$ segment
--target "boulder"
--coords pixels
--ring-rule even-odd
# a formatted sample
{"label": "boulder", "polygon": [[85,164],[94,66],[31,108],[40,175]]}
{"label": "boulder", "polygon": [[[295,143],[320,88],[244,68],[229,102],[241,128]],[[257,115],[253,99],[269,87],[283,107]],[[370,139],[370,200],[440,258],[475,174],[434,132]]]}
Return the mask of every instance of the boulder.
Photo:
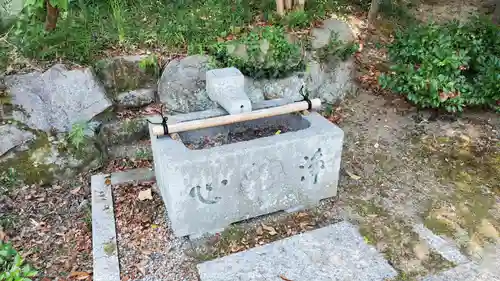
{"label": "boulder", "polygon": [[337,35],[337,39],[345,43],[353,42],[355,38],[352,30],[347,22],[337,19],[329,19],[324,21],[321,27],[313,28],[311,32],[313,38],[311,43],[312,49],[318,49],[324,47],[329,43],[332,38],[332,33]]}
{"label": "boulder", "polygon": [[12,149],[24,144],[25,144],[34,138],[33,133],[20,129],[15,126],[10,124],[0,125],[0,156],[6,153]]}
{"label": "boulder", "polygon": [[68,134],[64,133],[60,133],[53,135],[43,132],[37,134],[36,140],[31,142],[26,150],[22,151],[11,151],[0,158],[0,171],[6,171],[9,167],[15,171],[17,180],[26,184],[49,184],[56,180],[64,180],[72,177],[80,172],[95,169],[101,166],[105,157],[94,136],[86,136],[80,144],[76,147],[69,141]]}
{"label": "boulder", "polygon": [[110,98],[115,99],[119,93],[125,92],[142,88],[150,88],[155,90],[159,68],[155,61],[145,63],[149,57],[144,55],[140,56],[122,56],[101,60],[96,63],[94,67],[96,74],[103,84]]}
{"label": "boulder", "polygon": [[145,106],[154,102],[155,100],[155,89],[138,89],[137,90],[133,90],[121,93],[117,95],[116,100],[117,106],[123,108],[137,108]]}
{"label": "boulder", "polygon": [[304,83],[304,79],[302,73],[296,73],[293,75],[285,78],[277,79],[266,79],[258,81],[260,85],[266,99],[273,99],[284,98],[288,99],[292,101],[297,101],[303,98],[300,94],[300,89]]}
{"label": "boulder", "polygon": [[111,102],[106,96],[104,89],[96,79],[90,69],[86,68],[82,69],[68,70],[62,65],[55,65],[43,73],[37,72],[26,74],[9,76],[5,77],[6,90],[10,98],[10,102],[14,109],[12,115],[13,119],[34,129],[45,131],[68,132],[71,128],[72,124],[91,120],[95,116],[112,106]]}
{"label": "boulder", "polygon": [[101,127],[99,134],[99,138],[105,147],[109,147],[117,145],[129,144],[143,139],[147,139],[149,135],[149,132],[147,119],[143,118],[137,118],[131,119],[121,120],[106,124]]}
{"label": "boulder", "polygon": [[209,68],[209,57],[200,55],[186,57],[181,59],[174,59],[167,64],[164,69],[158,84],[158,96],[160,101],[165,104],[165,108],[173,114],[178,113],[185,113],[204,110],[218,107],[217,103],[213,102],[209,97],[205,89],[206,83],[206,72]]}

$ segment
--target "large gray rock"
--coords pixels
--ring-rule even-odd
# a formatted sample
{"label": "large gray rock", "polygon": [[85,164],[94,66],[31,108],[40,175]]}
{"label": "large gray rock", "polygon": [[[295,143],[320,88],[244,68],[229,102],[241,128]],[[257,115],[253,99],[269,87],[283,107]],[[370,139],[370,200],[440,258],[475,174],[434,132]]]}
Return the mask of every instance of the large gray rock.
{"label": "large gray rock", "polygon": [[64,180],[70,178],[82,171],[86,171],[100,167],[105,157],[94,136],[86,136],[81,143],[77,147],[69,141],[67,134],[63,133],[52,135],[45,133],[39,133],[34,141],[30,143],[28,148],[23,151],[12,151],[0,158],[0,172],[10,168],[15,170],[19,180],[27,184],[49,184],[56,180]]}
{"label": "large gray rock", "polygon": [[16,147],[24,144],[34,138],[34,136],[31,132],[20,129],[13,125],[8,124],[6,125],[0,125],[0,156],[1,156],[12,149]]}
{"label": "large gray rock", "polygon": [[[275,99],[284,98],[293,101],[299,101],[303,99],[300,93],[300,90],[303,84],[308,92],[310,98],[320,98],[323,102],[330,103],[334,103],[340,100],[348,93],[353,91],[355,87],[352,79],[355,68],[354,60],[350,59],[345,61],[339,60],[323,63],[312,60],[308,60],[308,72],[297,72],[288,77],[279,79],[269,79],[253,80],[249,78],[245,82],[249,84],[245,86],[250,89],[247,94],[255,93],[256,98],[262,94],[267,99]],[[250,96],[251,101],[253,96]]]}
{"label": "large gray rock", "polygon": [[313,38],[311,44],[313,49],[318,49],[324,47],[329,43],[332,38],[332,33],[338,35],[337,39],[345,43],[353,42],[354,38],[354,35],[348,23],[344,21],[337,19],[329,19],[324,21],[322,27],[312,28],[312,36]]}
{"label": "large gray rock", "polygon": [[158,95],[161,102],[165,104],[166,109],[174,113],[185,113],[204,110],[218,107],[217,103],[210,100],[205,89],[206,85],[206,72],[209,68],[209,57],[200,55],[186,57],[181,59],[176,59],[169,62],[164,69],[158,84]]}
{"label": "large gray rock", "polygon": [[107,147],[117,145],[128,144],[144,139],[148,138],[148,124],[147,119],[139,117],[140,118],[121,120],[109,123],[102,126],[99,133],[99,138],[103,144]]}
{"label": "large gray rock", "polygon": [[[298,206],[315,205],[322,199],[336,195],[343,138],[342,130],[318,114],[312,113],[307,116],[286,115],[219,127],[182,133],[180,142],[167,137],[161,138],[152,137],[151,141],[158,186],[164,199],[173,230],[176,236],[197,235],[223,228],[234,222]],[[243,134],[253,129],[259,131],[271,130],[272,136],[258,138],[194,151],[188,148],[196,144],[227,139],[230,133]],[[172,116],[173,121],[185,121],[218,116],[227,114],[222,110],[210,110],[208,111]],[[291,131],[289,133],[273,134],[278,128]],[[261,108],[258,104],[255,109]]]}
{"label": "large gray rock", "polygon": [[332,104],[337,102],[346,96],[345,95],[354,91],[355,89],[355,85],[353,79],[355,68],[354,60],[351,57],[350,59],[343,61],[339,59],[331,62],[321,63],[314,61],[309,61],[309,73],[307,73],[306,85],[311,97],[319,98],[324,102]]}
{"label": "large gray rock", "polygon": [[44,73],[36,72],[28,74],[8,76],[5,79],[8,94],[11,96],[11,102],[15,109],[13,113],[14,119],[27,125],[32,128],[45,131],[55,131],[62,132],[69,131],[74,123],[79,122],[88,121],[98,114],[109,108],[112,104],[110,100],[106,97],[104,90],[100,83],[96,80],[90,69],[82,69],[68,70],[62,65],[55,65]]}
{"label": "large gray rock", "polygon": [[304,83],[305,79],[297,74],[289,77],[278,79],[264,79],[258,81],[266,99],[273,99],[284,98],[295,101],[301,100],[300,89]]}
{"label": "large gray rock", "polygon": [[198,265],[201,281],[229,281],[238,280],[242,281],[283,280],[292,280],[331,281],[335,280],[364,281],[378,281],[391,280],[398,274],[374,247],[365,243],[356,226],[346,222],[341,222],[323,228],[307,232],[268,244]]}
{"label": "large gray rock", "polygon": [[145,55],[139,55],[137,56],[122,56],[101,60],[96,63],[94,67],[97,76],[103,84],[110,98],[115,99],[119,93],[125,92],[142,88],[148,88],[156,90],[156,86],[159,69],[156,61],[151,59]]}

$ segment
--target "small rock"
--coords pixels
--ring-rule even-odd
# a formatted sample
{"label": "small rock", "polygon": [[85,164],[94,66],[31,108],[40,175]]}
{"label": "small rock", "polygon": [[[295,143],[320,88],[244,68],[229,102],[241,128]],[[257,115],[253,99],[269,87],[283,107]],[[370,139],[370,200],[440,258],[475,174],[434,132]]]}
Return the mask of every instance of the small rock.
{"label": "small rock", "polygon": [[166,66],[162,74],[158,84],[158,95],[161,102],[165,104],[166,109],[175,113],[185,113],[205,110],[219,107],[216,102],[211,101],[205,89],[206,79],[206,72],[209,68],[209,57],[200,55],[186,57],[182,59],[176,59],[169,62]]}
{"label": "small rock", "polygon": [[79,205],[77,209],[78,212],[82,211],[89,208],[90,206],[89,201],[87,199],[83,199],[81,203]]}
{"label": "small rock", "polygon": [[118,94],[116,98],[117,105],[124,108],[136,108],[145,106],[154,102],[155,100],[155,89],[139,89],[138,90],[134,90]]}

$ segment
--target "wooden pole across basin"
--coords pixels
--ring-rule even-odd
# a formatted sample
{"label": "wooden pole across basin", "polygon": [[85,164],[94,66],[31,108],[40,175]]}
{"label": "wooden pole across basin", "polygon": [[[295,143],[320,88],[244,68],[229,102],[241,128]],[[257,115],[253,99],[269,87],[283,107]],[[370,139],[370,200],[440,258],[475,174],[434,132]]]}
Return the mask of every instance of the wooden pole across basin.
{"label": "wooden pole across basin", "polygon": [[[222,116],[199,120],[168,124],[168,134],[200,129],[225,125],[241,122],[248,121],[291,113],[310,109],[307,101],[302,101],[281,106],[263,109],[237,114]],[[164,135],[164,129],[162,125],[157,125],[152,128],[153,135],[158,136]],[[318,109],[321,105],[321,99],[311,99],[311,109]]]}

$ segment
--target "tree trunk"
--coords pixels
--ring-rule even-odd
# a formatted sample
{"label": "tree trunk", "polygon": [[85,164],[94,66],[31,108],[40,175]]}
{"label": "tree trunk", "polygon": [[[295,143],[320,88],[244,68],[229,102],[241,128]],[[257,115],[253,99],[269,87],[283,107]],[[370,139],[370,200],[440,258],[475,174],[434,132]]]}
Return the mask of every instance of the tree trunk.
{"label": "tree trunk", "polygon": [[276,7],[277,5],[276,11],[278,15],[283,16],[284,14],[284,0],[276,0]]}
{"label": "tree trunk", "polygon": [[291,0],[285,0],[285,9],[288,10],[292,10],[293,6],[293,1]]}
{"label": "tree trunk", "polygon": [[495,8],[493,13],[493,17],[492,20],[494,24],[500,25],[500,0],[497,0],[496,3]]}
{"label": "tree trunk", "polygon": [[378,13],[380,2],[382,0],[372,0],[369,12],[368,13],[368,24],[371,25],[373,24],[373,22],[376,18]]}
{"label": "tree trunk", "polygon": [[58,8],[51,5],[49,0],[46,0],[47,16],[46,14],[45,30],[47,31],[51,31],[55,29],[56,27],[59,14],[59,10]]}

